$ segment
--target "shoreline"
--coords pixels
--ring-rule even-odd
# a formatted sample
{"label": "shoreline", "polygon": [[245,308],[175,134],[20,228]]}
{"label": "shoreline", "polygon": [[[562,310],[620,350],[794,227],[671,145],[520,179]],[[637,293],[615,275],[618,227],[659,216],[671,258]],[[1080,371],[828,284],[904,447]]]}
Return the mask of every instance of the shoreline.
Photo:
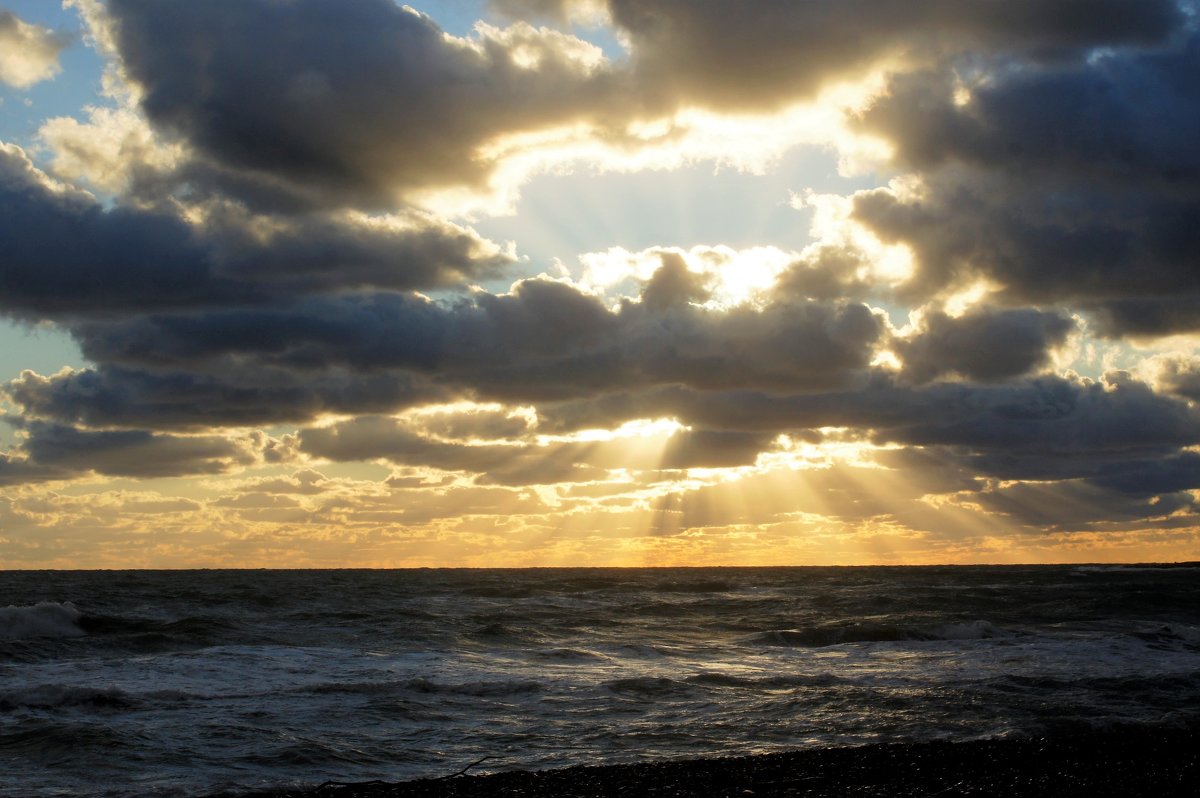
{"label": "shoreline", "polygon": [[1192,796],[1200,793],[1200,734],[1198,730],[1136,727],[1102,731],[1078,731],[1046,737],[880,744],[810,749],[757,755],[609,765],[581,765],[545,771],[509,771],[483,775],[459,775],[405,782],[327,782],[319,787],[216,794],[210,798],[483,798],[506,796],[517,798],[612,798],[632,796],[761,798],[765,796],[936,796],[968,795],[1123,796]]}

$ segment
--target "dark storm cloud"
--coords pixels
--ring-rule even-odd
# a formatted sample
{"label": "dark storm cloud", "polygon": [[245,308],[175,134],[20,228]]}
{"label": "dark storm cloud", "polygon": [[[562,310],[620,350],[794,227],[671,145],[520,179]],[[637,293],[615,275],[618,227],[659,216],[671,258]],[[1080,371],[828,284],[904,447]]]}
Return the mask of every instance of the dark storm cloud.
{"label": "dark storm cloud", "polygon": [[1200,36],[1193,35],[1161,51],[1122,50],[1096,55],[1083,64],[984,70],[982,83],[970,87],[970,102],[955,103],[956,79],[950,69],[896,77],[888,95],[863,117],[863,125],[895,142],[898,163],[924,172],[924,191],[909,198],[884,189],[859,194],[855,215],[889,240],[907,241],[916,251],[920,271],[908,289],[914,297],[983,275],[1000,286],[1000,298],[1011,303],[1074,302],[1093,313],[1106,334],[1159,335],[1198,328],[1200,316],[1195,310],[1200,295],[1200,188],[1200,91],[1193,76],[1200,71]]}
{"label": "dark storm cloud", "polygon": [[[1200,330],[1200,288],[1192,284],[1190,280],[1181,280],[1179,285],[1180,293],[1175,296],[1167,296],[1165,288],[1160,295],[1140,298],[1109,299],[1085,303],[1082,307],[1091,312],[1100,332],[1113,337],[1152,338]],[[1194,256],[1187,254],[1183,265],[1191,264],[1195,268]],[[1200,202],[1196,207],[1197,218],[1200,218]]]}
{"label": "dark storm cloud", "polygon": [[499,277],[513,264],[513,257],[468,229],[420,215],[394,224],[384,221],[312,214],[289,217],[244,220],[244,209],[237,206],[213,212],[205,221],[203,235],[211,247],[217,271],[256,285],[273,296],[369,289],[447,289]]}
{"label": "dark storm cloud", "polygon": [[188,226],[173,216],[121,208],[106,211],[92,197],[74,189],[54,190],[16,147],[0,145],[0,288],[0,309],[23,315],[126,312],[135,308],[196,305],[232,300],[245,290],[230,281],[213,275],[206,250]]}
{"label": "dark storm cloud", "polygon": [[1200,401],[1200,359],[1181,356],[1174,356],[1157,359],[1155,380],[1161,390],[1196,401]]}
{"label": "dark storm cloud", "polygon": [[16,485],[43,482],[60,479],[67,479],[76,475],[70,471],[62,469],[30,462],[28,458],[15,456],[11,453],[0,453],[0,486]]}
{"label": "dark storm cloud", "polygon": [[[260,0],[216,0],[204,3],[166,4],[144,0],[113,0],[107,6],[115,24],[117,48],[127,75],[142,88],[141,108],[155,125],[189,141],[201,153],[189,179],[210,181],[243,198],[293,205],[394,206],[398,190],[420,186],[482,182],[491,166],[476,150],[495,136],[537,129],[582,117],[602,118],[604,105],[616,99],[610,76],[602,70],[591,74],[563,52],[561,39],[526,28],[510,32],[511,43],[484,36],[475,48],[447,40],[433,21],[387,0],[305,0],[283,3]],[[509,46],[540,59],[535,69],[517,63]]]}
{"label": "dark storm cloud", "polygon": [[1175,493],[1200,488],[1200,452],[1186,451],[1168,458],[1140,461],[1130,461],[1112,464],[1105,464],[1098,468],[1096,474],[1088,478],[1088,482],[1103,488],[1131,495],[1144,497],[1167,493]]}
{"label": "dark storm cloud", "polygon": [[1053,483],[1017,483],[974,495],[970,499],[993,513],[1007,516],[1038,531],[1081,531],[1117,523],[1163,519],[1173,514],[1182,513],[1193,517],[1185,521],[1192,524],[1199,504],[1189,492],[1159,492],[1152,496],[1135,495],[1107,489],[1091,482],[1079,481],[1065,481]]}
{"label": "dark storm cloud", "polygon": [[[572,296],[576,290],[539,281],[526,281],[512,297],[489,298],[457,325],[452,349],[439,377],[488,396],[510,401],[539,401],[670,384],[688,385],[707,390],[744,386],[813,391],[845,383],[868,364],[885,329],[881,320],[864,305],[833,303],[776,304],[760,311],[746,306],[722,312],[677,302],[667,306],[625,302],[615,311],[594,312],[603,306],[590,297]],[[532,314],[526,293],[537,287],[537,297],[548,291],[570,298],[567,306],[582,305],[568,326],[555,320],[562,315]],[[596,302],[590,313],[581,312]]]}
{"label": "dark storm cloud", "polygon": [[[385,292],[310,297],[277,306],[144,315],[129,320],[80,322],[71,327],[85,355],[93,361],[130,368],[189,369],[219,374],[231,365],[312,372],[405,370],[425,373],[441,384],[487,397],[528,401],[672,383],[711,388],[746,386],[816,390],[844,383],[867,366],[885,329],[879,316],[860,303],[780,303],[761,310],[744,306],[723,312],[676,301],[669,304],[625,302],[615,310],[572,286],[540,278],[519,282],[509,294],[476,293],[472,299],[438,303],[414,295]],[[651,280],[650,292],[664,290]]]}
{"label": "dark storm cloud", "polygon": [[955,446],[984,454],[1010,455],[1029,454],[1048,459],[1061,455],[1073,458],[1115,455],[1130,457],[1158,454],[1200,442],[1200,411],[1187,403],[1154,393],[1150,387],[1125,375],[1110,375],[1111,382],[1103,383],[1046,377],[1018,384],[944,391],[943,402],[963,403],[961,408],[929,406],[933,411],[879,433],[881,438],[910,444]]}
{"label": "dark storm cloud", "polygon": [[485,481],[501,484],[539,484],[593,479],[601,475],[584,465],[587,446],[563,446],[539,447],[523,444],[468,445],[431,439],[394,418],[364,416],[328,427],[302,429],[299,433],[301,451],[309,455],[336,461],[352,461],[380,459],[399,465],[420,466],[485,475]]}
{"label": "dark storm cloud", "polygon": [[[972,47],[1066,59],[1103,45],[1158,43],[1179,25],[1181,16],[1171,0],[979,0],[921,0],[900,5],[884,0],[819,3],[735,2],[731,0],[609,0],[609,14],[632,48],[629,64],[588,66],[572,55],[581,45],[561,34],[519,23],[502,31],[485,30],[468,45],[447,39],[433,21],[387,0],[270,2],[265,0],[167,4],[145,0],[113,0],[108,5],[123,72],[141,89],[141,109],[158,128],[193,145],[197,156],[181,166],[177,178],[193,192],[217,191],[261,207],[390,207],[411,188],[484,184],[496,165],[481,149],[497,137],[586,120],[618,136],[629,121],[701,105],[719,109],[770,108],[810,96],[831,79],[853,75],[887,57],[957,53]],[[565,20],[566,3],[500,3],[510,15]]]}
{"label": "dark storm cloud", "polygon": [[782,3],[771,0],[607,0],[612,19],[630,38],[634,71],[641,84],[689,101],[724,107],[757,107],[777,105],[812,93],[830,79],[845,76],[890,56],[916,56],[923,59],[941,52],[953,53],[968,49],[1017,52],[1041,58],[1066,58],[1100,45],[1147,44],[1162,40],[1178,26],[1181,16],[1173,0],[917,0],[901,3],[884,0],[844,0],[834,3]]}
{"label": "dark storm cloud", "polygon": [[422,429],[427,433],[436,437],[454,440],[499,440],[521,438],[530,432],[533,420],[520,413],[515,414],[501,406],[497,409],[487,408],[473,408],[469,410],[454,412],[439,412],[423,414],[420,421]]}
{"label": "dark storm cloud", "polygon": [[406,289],[447,287],[495,275],[512,260],[470,232],[444,223],[423,220],[404,230],[385,225],[328,218],[289,220],[250,219],[229,209],[216,209],[202,225],[191,225],[169,213],[118,206],[108,210],[85,192],[56,185],[34,167],[17,147],[0,145],[0,310],[24,317],[117,316],[163,308],[239,306],[269,303],[281,296],[369,287]]}
{"label": "dark storm cloud", "polygon": [[698,429],[677,433],[670,438],[661,456],[660,467],[666,469],[709,468],[741,466],[754,464],[758,454],[769,449],[774,436],[769,433]]}
{"label": "dark storm cloud", "polygon": [[861,299],[869,295],[874,287],[869,279],[861,275],[869,269],[870,261],[864,253],[852,247],[841,245],[824,245],[788,266],[778,277],[774,289],[778,295],[818,300]]}
{"label": "dark storm cloud", "polygon": [[829,426],[858,430],[874,443],[924,447],[971,473],[1010,479],[1060,479],[1095,476],[1102,466],[1175,456],[1182,448],[1200,443],[1200,410],[1184,401],[1154,393],[1149,386],[1123,375],[1112,375],[1109,383],[1049,376],[1005,384],[935,383],[923,386],[906,385],[882,373],[864,379],[854,390],[790,395],[752,391],[703,391],[674,387],[541,406],[541,427],[547,431],[606,426],[627,418],[676,417],[683,423],[709,429],[801,433]]}
{"label": "dark storm cloud", "polygon": [[28,371],[5,386],[5,394],[22,407],[27,416],[83,425],[186,430],[302,422],[324,413],[379,413],[448,398],[444,390],[431,387],[421,378],[402,373],[347,374],[335,368],[322,375],[299,375],[294,372],[232,362],[212,373],[177,370],[151,371],[106,365],[45,377]]}
{"label": "dark storm cloud", "polygon": [[[862,193],[856,198],[855,215],[888,240],[906,242],[914,248],[919,266],[917,276],[903,288],[909,297],[919,297],[984,276],[1000,286],[993,299],[1014,303],[1073,302],[1091,309],[1106,309],[1106,319],[1160,331],[1179,323],[1186,330],[1197,318],[1185,308],[1173,308],[1176,302],[1200,293],[1200,270],[1196,269],[1193,244],[1200,246],[1200,232],[1191,221],[1200,217],[1200,201],[1157,197],[1135,186],[1126,191],[1108,191],[1083,185],[1063,186],[1061,191],[1030,179],[950,169],[926,180],[927,192],[920,199],[902,200],[884,189]],[[1154,310],[1157,321],[1140,325],[1130,310]],[[1111,327],[1108,332],[1119,334],[1123,328]]]}
{"label": "dark storm cloud", "polygon": [[681,306],[695,302],[703,302],[709,298],[710,294],[706,287],[706,276],[689,270],[682,256],[674,252],[665,252],[660,255],[661,265],[643,287],[642,294],[642,301],[649,309],[662,311],[673,306]]}
{"label": "dark storm cloud", "polygon": [[91,472],[114,476],[145,477],[161,477],[221,473],[237,465],[247,465],[255,460],[254,454],[243,444],[217,436],[181,437],[142,430],[90,431],[54,423],[31,421],[19,425],[28,436],[21,441],[20,447],[27,457],[27,465],[66,475],[73,475]]}
{"label": "dark storm cloud", "polygon": [[204,369],[234,359],[252,358],[258,366],[304,369],[353,369],[388,368],[429,369],[441,362],[448,321],[446,311],[438,305],[410,294],[375,292],[340,296],[311,297],[273,307],[233,308],[204,312],[146,315],[125,321],[82,323],[72,328],[86,357],[97,362],[126,365]]}
{"label": "dark storm cloud", "polygon": [[398,465],[419,466],[476,474],[480,483],[520,485],[591,481],[605,478],[608,468],[656,471],[706,467],[710,468],[753,464],[758,453],[770,447],[770,436],[759,433],[700,430],[678,430],[660,446],[643,446],[620,439],[612,441],[563,441],[538,444],[528,440],[471,445],[428,438],[414,423],[379,417],[362,417],[330,426],[301,429],[299,450],[308,455],[339,461],[382,459]]}
{"label": "dark storm cloud", "polygon": [[904,375],[915,382],[923,383],[944,375],[955,374],[974,380],[992,382],[1018,377],[1047,364],[1051,349],[1062,344],[1075,326],[1073,320],[1061,314],[1027,309],[999,311],[988,308],[975,308],[957,319],[938,311],[929,312],[923,320],[921,328],[913,337],[895,342],[894,346],[904,363]]}
{"label": "dark storm cloud", "polygon": [[[1200,174],[1200,157],[1193,143],[1200,125],[1200,90],[1190,78],[1200,67],[1200,40],[1194,35],[1164,51],[1119,51],[1098,55],[1081,64],[1011,69],[1002,64],[983,72],[980,85],[960,82],[964,67],[952,62],[939,71],[925,71],[893,77],[887,95],[863,115],[862,124],[887,136],[897,147],[896,157],[900,164],[925,170],[954,161],[1020,173],[1033,180],[1086,176],[1096,181],[1131,182],[1187,189]],[[955,90],[961,87],[969,92],[968,102],[955,102]]]}

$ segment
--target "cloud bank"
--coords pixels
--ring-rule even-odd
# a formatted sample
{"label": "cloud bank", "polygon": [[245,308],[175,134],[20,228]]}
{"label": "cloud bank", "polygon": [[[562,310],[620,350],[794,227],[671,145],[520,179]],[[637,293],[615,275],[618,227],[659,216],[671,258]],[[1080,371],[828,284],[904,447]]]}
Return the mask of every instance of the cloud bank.
{"label": "cloud bank", "polygon": [[[323,562],[338,528],[357,541],[339,563],[473,563],[489,548],[508,563],[630,562],[634,554],[677,562],[854,561],[1119,558],[1186,553],[1195,544],[1200,478],[1199,306],[1200,44],[1194,4],[1169,0],[776,3],[666,0],[499,0],[469,35],[449,35],[431,15],[383,0],[224,0],[199,4],[78,0],[91,43],[108,59],[108,106],[44,122],[37,149],[0,142],[0,315],[69,333],[88,364],[55,372],[25,371],[2,388],[14,444],[0,458],[0,482],[19,492],[0,508],[12,521],[0,544],[14,562],[61,562],[65,550],[34,545],[49,523],[109,528],[63,498],[60,513],[44,512],[47,491],[181,479],[194,487],[164,498],[218,563],[235,537],[263,558],[290,545],[297,562]],[[566,187],[600,173],[690,169],[726,124],[777,141],[800,119],[809,127],[791,149],[818,146],[843,168],[841,193],[816,190],[798,173],[789,202],[809,234],[805,246],[680,242],[665,219],[659,245],[634,252],[615,236],[543,263],[482,234],[484,198],[505,190],[517,215],[519,186],[551,171]],[[53,75],[65,40],[0,13],[0,80],[23,87]],[[752,161],[765,176],[786,161],[779,153]]]}

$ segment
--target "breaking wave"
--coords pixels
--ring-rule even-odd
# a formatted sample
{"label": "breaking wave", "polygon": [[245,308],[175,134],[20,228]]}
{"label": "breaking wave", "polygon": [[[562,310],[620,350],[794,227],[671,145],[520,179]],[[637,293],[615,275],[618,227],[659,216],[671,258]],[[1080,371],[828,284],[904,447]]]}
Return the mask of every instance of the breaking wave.
{"label": "breaking wave", "polygon": [[712,687],[739,688],[757,690],[787,690],[799,688],[826,687],[844,683],[848,680],[829,673],[819,673],[808,675],[781,675],[756,677],[735,675],[716,672],[706,672],[687,678],[688,683]]}
{"label": "breaking wave", "polygon": [[79,625],[84,615],[70,603],[41,602],[35,605],[20,607],[8,606],[0,610],[0,639],[64,638],[85,636],[86,632]]}
{"label": "breaking wave", "polygon": [[535,693],[543,691],[543,685],[537,681],[527,680],[514,680],[482,681],[456,684],[435,682],[424,677],[405,681],[399,685],[411,692],[430,694],[449,694],[476,697],[492,697]]}
{"label": "breaking wave", "polygon": [[120,710],[132,708],[138,703],[137,699],[116,687],[99,688],[46,684],[19,690],[0,690],[0,712],[10,712],[20,709],[54,709],[68,707],[74,708]]}
{"label": "breaking wave", "polygon": [[779,646],[820,647],[856,643],[891,642],[907,641],[974,640],[1007,637],[1013,634],[985,620],[976,620],[966,622],[946,624],[925,628],[883,623],[860,622],[822,625],[796,629],[771,630],[750,636],[745,642],[756,645]]}

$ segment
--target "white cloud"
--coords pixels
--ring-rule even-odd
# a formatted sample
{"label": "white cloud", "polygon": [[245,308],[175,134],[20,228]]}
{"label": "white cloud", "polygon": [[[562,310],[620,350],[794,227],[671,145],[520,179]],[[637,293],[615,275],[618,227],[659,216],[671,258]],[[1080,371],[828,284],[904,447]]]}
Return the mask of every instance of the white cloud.
{"label": "white cloud", "polygon": [[39,82],[54,77],[60,70],[58,55],[70,41],[66,35],[24,22],[10,12],[0,10],[0,81],[19,89],[26,89]]}

